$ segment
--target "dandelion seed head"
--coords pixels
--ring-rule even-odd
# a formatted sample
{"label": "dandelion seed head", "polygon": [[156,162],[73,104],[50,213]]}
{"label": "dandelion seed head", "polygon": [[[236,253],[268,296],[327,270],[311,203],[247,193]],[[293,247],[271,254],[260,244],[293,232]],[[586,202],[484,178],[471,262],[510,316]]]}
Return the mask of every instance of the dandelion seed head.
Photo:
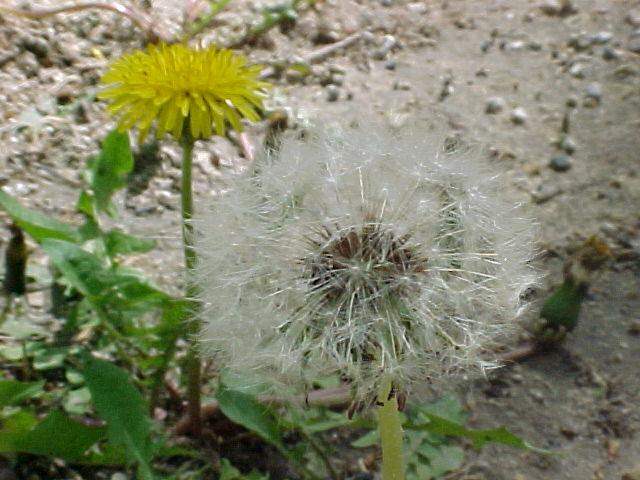
{"label": "dandelion seed head", "polygon": [[199,282],[203,301],[208,305],[202,335],[203,348],[218,356],[219,363],[237,372],[251,372],[259,381],[279,392],[303,390],[323,376],[337,373],[352,384],[357,399],[366,399],[378,387],[383,374],[391,374],[397,387],[409,391],[418,383],[465,373],[480,373],[496,364],[490,353],[512,330],[524,306],[521,295],[537,278],[529,263],[534,252],[531,224],[500,192],[500,181],[480,158],[481,150],[463,146],[435,134],[415,130],[403,135],[372,127],[335,132],[314,129],[304,140],[292,136],[284,140],[278,158],[267,159],[256,175],[232,178],[227,192],[217,198],[198,221]]}
{"label": "dandelion seed head", "polygon": [[102,79],[107,88],[98,94],[99,98],[112,101],[107,109],[111,114],[120,116],[118,128],[123,132],[137,124],[139,131],[139,138],[142,143],[155,120],[157,124],[156,134],[159,139],[167,131],[179,140],[186,125],[194,138],[209,138],[214,128],[217,135],[224,135],[226,121],[237,131],[242,131],[241,117],[257,122],[261,108],[263,93],[269,84],[255,79],[261,70],[261,66],[247,66],[245,58],[230,51],[213,46],[193,48],[181,43],[149,45],[147,51],[137,50],[114,61]]}

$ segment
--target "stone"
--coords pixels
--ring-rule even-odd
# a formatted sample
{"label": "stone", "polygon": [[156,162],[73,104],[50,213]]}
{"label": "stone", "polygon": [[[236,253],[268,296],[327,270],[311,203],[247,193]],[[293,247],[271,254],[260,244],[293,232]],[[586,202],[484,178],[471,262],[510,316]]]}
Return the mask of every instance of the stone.
{"label": "stone", "polygon": [[572,48],[577,51],[582,51],[588,49],[592,45],[593,41],[592,36],[584,33],[580,33],[582,34],[572,35],[568,41],[568,46]]}
{"label": "stone", "polygon": [[339,88],[334,85],[329,85],[326,89],[327,94],[327,98],[326,96],[328,102],[335,102],[339,99],[340,93],[340,92]]}
{"label": "stone", "polygon": [[603,49],[602,56],[603,59],[608,61],[615,60],[619,60],[620,58],[620,54],[613,48],[609,46],[605,46]]}
{"label": "stone", "polygon": [[528,116],[525,110],[521,107],[517,107],[511,111],[511,113],[510,117],[512,122],[516,125],[523,125],[526,121]]}
{"label": "stone", "polygon": [[629,10],[625,18],[625,21],[633,27],[635,28],[639,28],[640,26],[640,8],[634,8]]}
{"label": "stone", "polygon": [[602,88],[599,83],[595,82],[590,84],[587,88],[585,95],[585,99],[582,105],[587,108],[593,108],[599,105],[602,99]]}
{"label": "stone", "polygon": [[609,42],[613,37],[613,33],[606,31],[601,31],[594,34],[590,35],[591,40],[593,44],[604,44]]}
{"label": "stone", "polygon": [[550,0],[543,3],[539,6],[540,10],[545,14],[551,16],[557,16],[561,14],[562,8],[562,4],[558,1],[554,0]]}
{"label": "stone", "polygon": [[602,89],[601,85],[597,82],[592,82],[594,83],[589,84],[586,91],[586,96],[587,98],[591,98],[596,101],[600,102],[602,98]]}
{"label": "stone", "polygon": [[571,161],[569,157],[564,155],[559,155],[551,158],[549,163],[549,167],[553,170],[557,172],[565,172],[571,169],[572,165]]}
{"label": "stone", "polygon": [[565,103],[566,106],[570,108],[574,108],[577,107],[578,103],[578,98],[574,95],[572,95],[568,97]]}
{"label": "stone", "polygon": [[396,66],[396,62],[392,60],[389,60],[385,62],[384,67],[385,69],[390,70],[395,70]]}
{"label": "stone", "polygon": [[394,83],[393,88],[395,90],[409,90],[411,89],[411,85],[410,83],[406,81],[401,81],[399,80]]}
{"label": "stone", "polygon": [[502,111],[506,106],[506,102],[504,98],[500,97],[491,97],[487,99],[485,106],[485,114],[496,114]]}
{"label": "stone", "polygon": [[584,78],[586,66],[584,64],[580,63],[575,63],[569,68],[569,73],[572,77],[580,79]]}
{"label": "stone", "polygon": [[377,60],[384,60],[386,56],[397,44],[396,38],[391,35],[386,35],[383,37],[383,41],[381,45],[378,49],[373,52],[373,58]]}
{"label": "stone", "polygon": [[572,138],[567,136],[563,139],[562,140],[560,144],[560,148],[569,155],[574,153],[576,149],[576,144],[574,140]]}
{"label": "stone", "polygon": [[630,39],[628,43],[627,44],[627,50],[634,53],[640,54],[640,37],[635,37],[631,39]]}

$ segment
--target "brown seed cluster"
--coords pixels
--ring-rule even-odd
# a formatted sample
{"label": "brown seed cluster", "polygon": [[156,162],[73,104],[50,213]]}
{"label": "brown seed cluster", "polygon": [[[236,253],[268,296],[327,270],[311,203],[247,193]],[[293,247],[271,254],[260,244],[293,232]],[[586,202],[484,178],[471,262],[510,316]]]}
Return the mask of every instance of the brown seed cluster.
{"label": "brown seed cluster", "polygon": [[390,294],[403,294],[414,277],[425,269],[427,260],[419,256],[415,247],[409,244],[410,235],[398,236],[389,227],[377,222],[369,222],[360,227],[334,232],[327,228],[317,231],[315,237],[309,240],[312,249],[319,253],[305,260],[306,276],[311,292],[320,294],[328,302],[348,302],[352,305],[362,306]]}

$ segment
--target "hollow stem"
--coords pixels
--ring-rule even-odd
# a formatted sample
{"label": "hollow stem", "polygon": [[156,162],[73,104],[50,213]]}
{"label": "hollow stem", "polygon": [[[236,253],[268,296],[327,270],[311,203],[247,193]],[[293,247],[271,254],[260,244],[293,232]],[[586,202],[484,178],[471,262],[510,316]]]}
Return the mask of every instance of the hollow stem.
{"label": "hollow stem", "polygon": [[186,274],[185,296],[190,305],[189,312],[186,319],[188,338],[190,344],[185,361],[185,367],[187,379],[187,410],[190,421],[190,432],[195,436],[200,436],[202,429],[201,404],[201,363],[195,343],[195,335],[199,329],[199,323],[197,319],[197,288],[193,278],[194,271],[197,263],[197,259],[193,241],[193,226],[192,222],[193,212],[192,177],[192,157],[194,140],[189,131],[185,129],[180,142],[182,149],[181,186],[182,233]]}
{"label": "hollow stem", "polygon": [[404,480],[403,437],[397,399],[392,389],[392,378],[388,375],[384,380],[380,389],[378,397],[378,425],[381,442],[383,467],[382,468],[383,480]]}

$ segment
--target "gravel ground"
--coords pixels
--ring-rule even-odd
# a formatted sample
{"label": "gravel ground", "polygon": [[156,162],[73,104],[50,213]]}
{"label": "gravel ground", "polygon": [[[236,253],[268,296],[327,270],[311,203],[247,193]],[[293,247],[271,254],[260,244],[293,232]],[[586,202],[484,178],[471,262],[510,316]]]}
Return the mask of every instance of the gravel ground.
{"label": "gravel ground", "polygon": [[[548,274],[539,298],[561,281],[561,267],[572,251],[595,233],[613,250],[613,259],[592,287],[579,324],[562,348],[504,368],[491,378],[468,386],[464,393],[474,427],[490,428],[501,424],[535,445],[563,453],[553,457],[492,446],[468,454],[465,468],[448,478],[487,480],[585,479],[632,480],[640,478],[640,183],[640,2],[631,0],[511,1],[444,0],[428,2],[397,0],[321,0],[304,9],[291,28],[271,31],[243,51],[254,62],[313,60],[307,75],[291,68],[277,69],[269,109],[283,108],[299,123],[309,120],[350,122],[372,117],[399,125],[419,121],[443,125],[467,139],[487,145],[495,168],[505,173],[505,187],[539,222],[542,267]],[[0,15],[0,183],[9,194],[62,220],[73,221],[79,171],[113,124],[93,95],[110,59],[142,45],[144,39],[128,20],[105,11],[83,11],[39,21]],[[179,293],[181,286],[174,273],[182,262],[179,235],[179,156],[176,144],[166,140],[160,146],[160,165],[144,193],[120,198],[122,229],[157,240],[160,246],[154,255],[131,261],[152,274],[160,284]],[[223,176],[244,165],[235,145],[224,138],[197,146],[195,188],[200,202],[215,193]],[[238,0],[219,16],[215,26],[200,38],[230,45],[263,4]],[[147,9],[159,31],[168,36],[178,33],[182,2],[156,1]],[[322,56],[321,48],[347,38],[347,46]],[[34,308],[45,307],[37,291],[28,299]],[[249,129],[256,143],[264,129],[262,124]],[[48,5],[44,0],[25,5]]]}

